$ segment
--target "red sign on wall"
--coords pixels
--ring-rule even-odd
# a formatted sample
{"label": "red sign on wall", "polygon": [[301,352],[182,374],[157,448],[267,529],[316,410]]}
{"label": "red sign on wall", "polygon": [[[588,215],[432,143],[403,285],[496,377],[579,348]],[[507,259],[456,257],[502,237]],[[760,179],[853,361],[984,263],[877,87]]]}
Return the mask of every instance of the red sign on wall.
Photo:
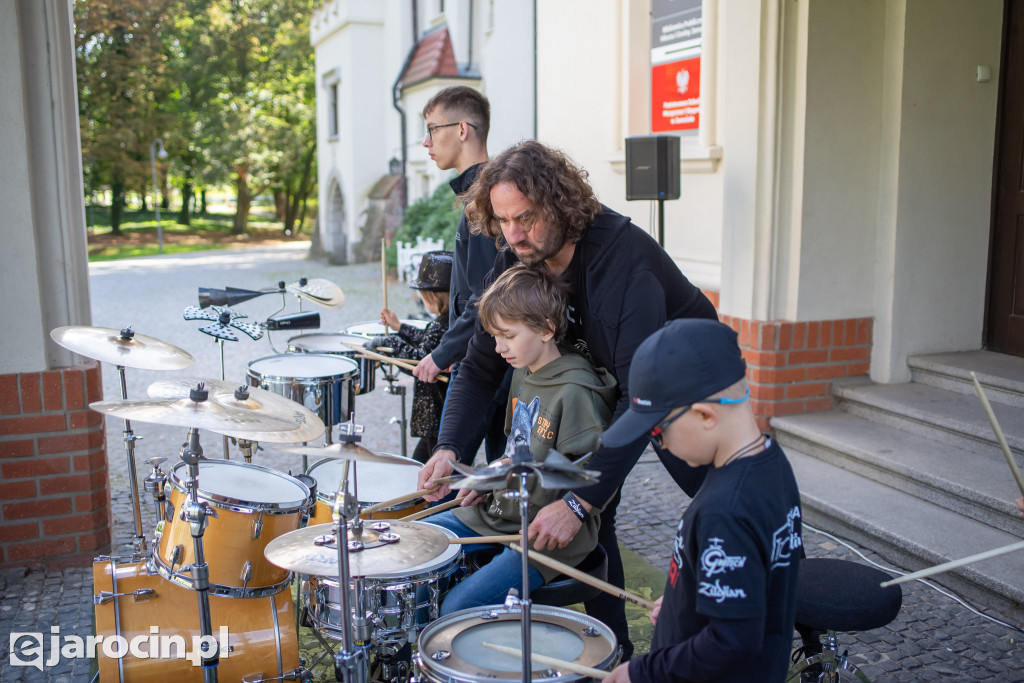
{"label": "red sign on wall", "polygon": [[653,133],[690,130],[697,130],[699,126],[700,88],[700,55],[693,58],[651,66],[652,108],[652,116],[651,129]]}

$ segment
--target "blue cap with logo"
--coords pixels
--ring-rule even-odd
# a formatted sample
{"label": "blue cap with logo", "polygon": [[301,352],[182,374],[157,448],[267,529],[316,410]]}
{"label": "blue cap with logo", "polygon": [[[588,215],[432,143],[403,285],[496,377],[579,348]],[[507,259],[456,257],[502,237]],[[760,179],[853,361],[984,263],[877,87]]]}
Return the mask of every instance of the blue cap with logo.
{"label": "blue cap with logo", "polygon": [[736,332],[721,322],[705,319],[679,319],[670,321],[642,343],[634,354],[629,374],[629,409],[614,422],[601,436],[602,445],[613,448],[627,445],[646,435],[675,408],[699,402],[745,378],[746,366],[738,345]]}

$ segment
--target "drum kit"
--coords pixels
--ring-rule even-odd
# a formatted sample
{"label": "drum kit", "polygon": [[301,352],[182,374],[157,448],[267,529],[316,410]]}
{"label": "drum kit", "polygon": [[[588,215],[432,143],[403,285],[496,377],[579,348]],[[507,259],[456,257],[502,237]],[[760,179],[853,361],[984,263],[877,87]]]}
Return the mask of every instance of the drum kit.
{"label": "drum kit", "polygon": [[[416,486],[420,464],[403,456],[374,453],[360,445],[362,428],[354,422],[355,396],[373,390],[377,364],[350,348],[385,331],[375,323],[361,323],[338,334],[306,334],[289,339],[288,351],[248,363],[247,384],[197,377],[160,380],[149,385],[146,400],[128,400],[125,369],[184,370],[196,362],[191,354],[169,343],[125,329],[63,327],[52,330],[51,339],[75,353],[117,366],[122,398],[91,403],[90,408],[122,420],[134,526],[131,552],[124,556],[99,556],[93,566],[96,634],[107,639],[148,640],[150,647],[116,656],[97,648],[100,681],[149,680],[313,680],[312,669],[330,653],[338,681],[370,681],[587,680],[618,662],[618,647],[608,627],[585,615],[552,606],[531,611],[527,578],[529,548],[523,548],[524,591],[521,599],[513,590],[503,604],[438,617],[444,596],[466,573],[461,540],[445,529],[414,519],[431,513]],[[528,475],[548,487],[593,482],[593,474],[558,456],[540,464],[528,459],[528,451],[508,466],[460,470],[461,486],[487,491],[518,484],[508,495],[519,500],[525,521],[528,508]],[[157,523],[147,540],[139,498],[132,421],[178,427],[187,432],[178,463],[164,471],[165,456],[145,460],[152,470],[142,483],[154,503]],[[210,320],[203,330],[223,344],[238,329],[255,338],[274,325],[239,322],[242,317],[224,307],[267,292],[200,289],[200,314],[188,309],[185,318]],[[303,456],[303,473],[296,476],[251,462],[260,441]],[[276,288],[323,305],[339,305],[344,296],[330,282],[314,280]],[[235,440],[246,461],[205,458],[200,438],[202,430]],[[309,625],[324,651],[310,667],[299,655],[298,624]],[[176,642],[194,642],[219,643],[190,656]],[[305,446],[326,434],[325,446]],[[319,458],[310,468],[305,465],[307,455]],[[331,428],[337,426],[338,442],[332,442]]]}

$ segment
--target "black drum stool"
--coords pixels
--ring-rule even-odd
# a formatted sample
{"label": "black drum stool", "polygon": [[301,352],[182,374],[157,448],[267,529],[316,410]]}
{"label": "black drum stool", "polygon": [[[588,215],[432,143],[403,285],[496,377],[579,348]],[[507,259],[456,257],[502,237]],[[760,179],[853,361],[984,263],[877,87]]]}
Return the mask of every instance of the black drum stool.
{"label": "black drum stool", "polygon": [[900,586],[880,587],[881,583],[893,578],[883,571],[847,560],[820,558],[802,559],[799,571],[796,612],[796,628],[804,640],[804,647],[796,652],[817,653],[799,662],[791,672],[786,682],[814,680],[824,683],[840,683],[843,670],[863,683],[870,683],[866,675],[848,661],[847,650],[838,655],[836,632],[865,631],[885,626],[897,616],[902,603],[902,591]]}
{"label": "black drum stool", "polygon": [[[558,607],[564,607],[586,601],[600,594],[600,590],[567,575],[559,575],[539,588],[531,586],[530,597],[532,603]],[[602,581],[607,581],[608,557],[603,547],[599,544],[574,568]],[[467,560],[467,569],[474,571],[485,564],[499,552],[496,548],[474,552]]]}

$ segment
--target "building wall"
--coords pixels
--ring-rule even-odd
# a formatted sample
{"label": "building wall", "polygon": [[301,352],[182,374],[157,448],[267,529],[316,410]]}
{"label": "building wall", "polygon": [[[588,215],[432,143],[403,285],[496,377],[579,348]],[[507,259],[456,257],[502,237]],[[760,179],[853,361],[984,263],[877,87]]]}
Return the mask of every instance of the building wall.
{"label": "building wall", "polygon": [[[891,37],[896,44],[886,51],[886,73],[899,73],[902,87],[891,95],[899,115],[886,120],[885,126],[899,126],[886,136],[898,145],[885,150],[887,199],[879,233],[876,310],[878,336],[872,359],[872,378],[883,382],[909,380],[906,356],[921,353],[981,348],[990,221],[995,120],[997,108],[1003,3],[998,0],[979,0],[968,7],[954,0],[907,0],[903,34]],[[977,66],[990,66],[993,79],[983,83],[977,81]]]}
{"label": "building wall", "polygon": [[4,320],[0,340],[0,566],[84,563],[110,545],[109,491],[102,415],[88,409],[88,402],[102,398],[99,362],[83,360],[50,340],[50,330],[65,325],[90,324],[87,250],[75,71],[70,2],[35,2],[31,0],[4,0],[0,2],[0,126],[5,133],[0,142],[0,205],[4,212],[4,247],[0,272],[0,316]]}

